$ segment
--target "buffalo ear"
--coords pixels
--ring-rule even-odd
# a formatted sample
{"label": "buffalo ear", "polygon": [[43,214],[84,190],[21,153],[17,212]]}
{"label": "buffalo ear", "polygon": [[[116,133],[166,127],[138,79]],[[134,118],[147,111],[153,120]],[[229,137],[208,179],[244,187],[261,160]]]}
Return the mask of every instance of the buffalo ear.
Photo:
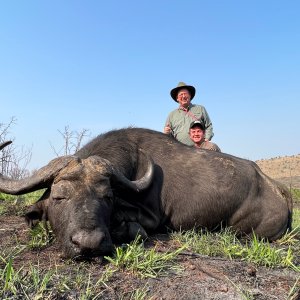
{"label": "buffalo ear", "polygon": [[25,219],[27,223],[27,225],[31,228],[35,227],[39,222],[43,219],[44,213],[43,209],[36,204],[32,206],[28,210],[25,215]]}
{"label": "buffalo ear", "polygon": [[27,225],[31,228],[35,227],[40,221],[47,221],[47,208],[48,198],[50,194],[50,189],[47,189],[40,199],[33,205],[29,207],[29,208],[25,215],[25,219],[27,223]]}

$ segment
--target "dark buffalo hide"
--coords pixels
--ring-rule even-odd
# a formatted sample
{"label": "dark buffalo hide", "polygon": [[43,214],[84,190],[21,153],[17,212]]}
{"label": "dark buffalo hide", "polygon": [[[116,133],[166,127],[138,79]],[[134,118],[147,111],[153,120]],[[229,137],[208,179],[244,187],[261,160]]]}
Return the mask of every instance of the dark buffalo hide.
{"label": "dark buffalo hide", "polygon": [[95,138],[72,156],[66,156],[57,158],[28,178],[16,181],[2,177],[0,181],[0,191],[10,194],[23,194],[46,187],[44,195],[28,212],[26,218],[30,226],[41,220],[48,219],[66,257],[70,257],[102,255],[113,250],[113,243],[133,239],[138,233],[145,237],[162,229],[185,230],[195,228],[205,228],[209,230],[228,225],[238,232],[248,234],[254,233],[258,236],[272,241],[279,238],[291,227],[292,199],[287,189],[264,174],[254,162],[227,154],[206,150],[191,148],[180,143],[166,135],[152,130],[139,128],[128,128],[109,132]]}

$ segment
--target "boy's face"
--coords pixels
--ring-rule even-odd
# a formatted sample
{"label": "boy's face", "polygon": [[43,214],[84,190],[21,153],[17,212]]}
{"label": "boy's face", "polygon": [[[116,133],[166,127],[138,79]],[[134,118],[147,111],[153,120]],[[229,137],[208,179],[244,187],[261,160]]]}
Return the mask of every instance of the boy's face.
{"label": "boy's face", "polygon": [[202,141],[203,140],[204,140],[205,133],[204,130],[202,130],[199,126],[195,126],[190,129],[189,134],[191,139],[194,143],[198,143]]}

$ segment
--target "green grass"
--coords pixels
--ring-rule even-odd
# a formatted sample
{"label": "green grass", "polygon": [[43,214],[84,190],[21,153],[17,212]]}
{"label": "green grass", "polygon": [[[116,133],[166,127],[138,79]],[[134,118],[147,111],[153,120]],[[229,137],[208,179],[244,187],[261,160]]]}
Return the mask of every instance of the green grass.
{"label": "green grass", "polygon": [[44,222],[39,222],[34,228],[29,231],[30,235],[30,239],[28,245],[29,248],[36,250],[41,249],[50,244],[54,241],[54,235],[52,230],[51,229],[49,224]]}
{"label": "green grass", "polygon": [[112,269],[109,267],[103,268],[102,275],[98,278],[93,278],[92,273],[88,271],[88,266],[79,266],[77,269],[73,268],[71,276],[69,273],[65,273],[59,268],[54,266],[49,270],[45,270],[37,266],[32,266],[27,270],[20,268],[16,271],[13,266],[13,259],[9,258],[5,263],[4,267],[0,267],[0,294],[2,295],[2,299],[61,299],[61,297],[55,297],[55,295],[74,294],[76,299],[98,299],[99,295],[103,292],[103,287],[107,287],[106,281],[107,283],[109,281],[113,273]]}
{"label": "green grass", "polygon": [[175,262],[176,257],[186,248],[186,245],[183,245],[179,248],[177,250],[163,253],[156,252],[156,248],[149,249],[145,249],[138,236],[133,242],[122,247],[117,247],[115,253],[114,257],[105,256],[105,257],[109,262],[120,270],[126,270],[138,275],[142,277],[142,278],[149,277],[153,278],[164,275],[167,275],[170,270],[174,271],[178,271],[180,270],[179,266]]}
{"label": "green grass", "polygon": [[291,189],[291,191],[294,202],[300,202],[300,189]]}
{"label": "green grass", "polygon": [[292,228],[296,230],[299,234],[300,235],[300,198],[300,189],[291,189],[291,191],[293,199],[294,204],[293,215],[293,219]]}
{"label": "green grass", "polygon": [[300,268],[295,265],[295,249],[299,248],[300,245],[299,240],[292,238],[294,234],[293,232],[285,236],[281,243],[270,243],[264,240],[258,239],[254,233],[252,238],[240,240],[236,236],[236,235],[227,228],[218,233],[204,232],[200,233],[195,231],[179,232],[173,233],[173,238],[183,245],[187,246],[191,252],[197,253],[203,255],[224,257],[230,259],[238,259],[261,266],[272,267],[286,267],[300,272]]}
{"label": "green grass", "polygon": [[9,195],[2,193],[0,193],[0,216],[3,215],[23,215],[25,212],[28,206],[34,203],[42,196],[43,192],[43,190],[38,190],[40,191],[35,191],[24,195],[18,196]]}
{"label": "green grass", "polygon": [[34,203],[40,198],[44,191],[45,190],[39,190],[23,195],[19,196],[4,194],[5,193],[0,193],[0,200],[5,201],[7,205],[10,202],[15,203],[18,201],[23,201],[25,205],[29,205]]}
{"label": "green grass", "polygon": [[[285,268],[300,272],[299,266],[300,248],[300,210],[297,206],[300,201],[300,189],[292,189],[293,200],[296,204],[293,217],[293,231],[274,243],[269,243],[254,236],[252,239],[239,240],[229,228],[216,233],[191,231],[173,233],[171,237],[173,241],[172,248],[165,252],[158,251],[155,247],[145,248],[143,243],[138,239],[128,244],[116,248],[115,255],[106,257],[105,263],[98,267],[102,269],[101,275],[97,272],[97,276],[90,270],[88,265],[71,262],[69,266],[66,262],[58,266],[54,263],[46,269],[40,266],[38,262],[26,269],[14,266],[14,259],[20,259],[23,252],[29,249],[40,250],[54,241],[53,233],[40,223],[35,229],[29,231],[29,243],[22,246],[16,238],[14,246],[0,249],[0,293],[4,299],[13,299],[19,297],[23,299],[53,299],[60,297],[82,299],[99,299],[105,290],[110,288],[110,283],[117,271],[142,279],[157,278],[182,271],[177,259],[183,251],[213,257],[220,257],[232,260],[237,259],[260,266],[265,266],[271,268]],[[38,191],[24,196],[10,196],[0,193],[0,215],[12,214],[19,215],[23,214],[27,206],[35,202],[41,196],[43,191]],[[147,299],[149,288],[144,284],[135,290],[118,291],[119,299],[134,299],[138,300]],[[252,295],[241,287],[237,287],[244,299],[252,299]],[[299,278],[290,290],[289,297],[296,294],[299,289]]]}
{"label": "green grass", "polygon": [[296,208],[294,208],[293,213],[293,219],[292,228],[295,228],[293,229],[297,228],[299,229],[298,231],[300,232],[300,209]]}

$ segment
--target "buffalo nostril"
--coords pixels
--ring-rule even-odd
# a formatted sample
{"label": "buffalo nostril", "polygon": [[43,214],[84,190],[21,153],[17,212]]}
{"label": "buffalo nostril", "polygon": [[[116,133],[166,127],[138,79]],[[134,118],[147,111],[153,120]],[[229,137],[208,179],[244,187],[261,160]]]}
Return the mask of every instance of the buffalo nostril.
{"label": "buffalo nostril", "polygon": [[72,243],[77,246],[80,247],[80,240],[79,236],[75,234],[75,236],[74,234],[71,238]]}
{"label": "buffalo nostril", "polygon": [[88,231],[83,230],[76,232],[71,238],[72,243],[77,247],[82,250],[86,249],[90,249],[93,250],[99,248],[101,244],[105,238],[105,234],[102,231],[98,230]]}

